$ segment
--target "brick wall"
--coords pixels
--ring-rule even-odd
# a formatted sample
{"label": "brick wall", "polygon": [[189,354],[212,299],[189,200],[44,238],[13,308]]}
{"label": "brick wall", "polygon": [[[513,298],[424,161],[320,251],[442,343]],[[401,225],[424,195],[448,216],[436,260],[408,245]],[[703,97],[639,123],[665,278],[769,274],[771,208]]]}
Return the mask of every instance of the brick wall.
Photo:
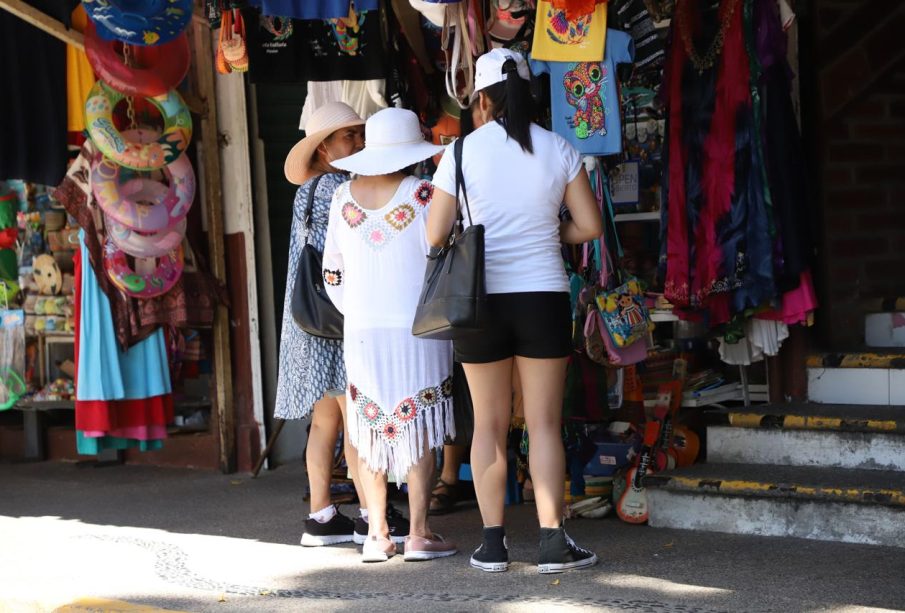
{"label": "brick wall", "polygon": [[822,230],[818,272],[818,289],[822,304],[818,319],[823,348],[850,349],[863,345],[863,298],[905,295],[905,46],[900,42],[905,33],[905,8],[901,3],[816,0],[815,38],[816,94],[817,213]]}

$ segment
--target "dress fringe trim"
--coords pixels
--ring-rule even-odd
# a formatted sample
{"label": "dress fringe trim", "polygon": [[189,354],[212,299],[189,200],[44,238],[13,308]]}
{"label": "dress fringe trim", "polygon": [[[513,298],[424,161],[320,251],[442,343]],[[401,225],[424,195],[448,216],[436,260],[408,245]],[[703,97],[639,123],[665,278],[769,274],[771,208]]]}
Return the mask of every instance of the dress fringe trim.
{"label": "dress fringe trim", "polygon": [[347,425],[351,444],[358,450],[359,456],[372,471],[393,474],[399,482],[403,481],[413,466],[418,463],[425,453],[442,447],[447,438],[455,437],[456,432],[453,406],[451,377],[438,386],[426,388],[417,394],[400,402],[391,413],[385,411],[353,385],[348,388],[354,410],[348,412]]}

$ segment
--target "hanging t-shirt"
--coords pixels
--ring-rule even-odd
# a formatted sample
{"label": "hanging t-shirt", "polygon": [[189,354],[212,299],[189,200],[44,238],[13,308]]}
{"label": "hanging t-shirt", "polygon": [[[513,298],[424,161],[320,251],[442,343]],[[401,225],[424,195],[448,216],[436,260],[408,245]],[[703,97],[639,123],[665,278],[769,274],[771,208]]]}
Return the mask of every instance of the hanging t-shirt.
{"label": "hanging t-shirt", "polygon": [[621,152],[622,146],[621,123],[615,64],[632,62],[634,50],[631,37],[624,32],[608,29],[605,58],[602,62],[545,62],[532,59],[530,64],[534,74],[548,73],[550,77],[552,128],[584,155],[608,155]]}
{"label": "hanging t-shirt", "polygon": [[595,8],[589,12],[575,12],[547,0],[540,0],[537,4],[537,9],[532,50],[533,57],[540,60],[570,62],[583,62],[602,61],[604,53],[605,41],[607,33],[607,6],[605,2],[597,4],[587,3]]}
{"label": "hanging t-shirt", "polygon": [[385,78],[387,74],[387,56],[381,31],[381,21],[378,11],[360,12],[354,21],[347,18],[323,20],[307,20],[294,22],[300,41],[300,50],[304,79],[310,81],[363,80]]}
{"label": "hanging t-shirt", "polygon": [[378,0],[252,0],[249,5],[260,7],[264,15],[271,16],[287,17],[310,20],[321,19],[330,19],[348,17],[350,13],[350,6],[354,5],[355,12],[378,10]]}
{"label": "hanging t-shirt", "polygon": [[252,83],[291,83],[304,80],[304,61],[301,55],[303,45],[297,22],[289,17],[275,17],[262,15],[257,9],[249,8],[241,12],[246,25],[247,45],[249,56],[249,76]]}
{"label": "hanging t-shirt", "polygon": [[[95,82],[95,75],[88,61],[86,52],[70,45],[66,45],[67,96],[68,116],[67,125],[69,132],[81,132],[85,130],[84,107],[89,94]],[[82,33],[86,26],[88,18],[83,7],[80,3],[72,13],[72,28]]]}

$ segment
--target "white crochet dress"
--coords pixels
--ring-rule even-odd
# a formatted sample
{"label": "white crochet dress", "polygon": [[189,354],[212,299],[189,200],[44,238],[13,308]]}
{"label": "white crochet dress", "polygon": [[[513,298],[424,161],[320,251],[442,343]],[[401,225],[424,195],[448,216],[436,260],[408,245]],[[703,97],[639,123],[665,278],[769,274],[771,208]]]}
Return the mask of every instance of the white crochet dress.
{"label": "white crochet dress", "polygon": [[427,450],[442,447],[445,437],[455,435],[452,401],[452,344],[446,341],[420,340],[410,333],[422,285],[428,249],[424,227],[433,191],[432,183],[407,176],[391,200],[377,210],[366,210],[353,199],[348,181],[338,188],[332,202],[323,260],[325,286],[331,299],[344,314],[344,348],[347,374],[348,425],[351,442],[371,469],[403,478]]}

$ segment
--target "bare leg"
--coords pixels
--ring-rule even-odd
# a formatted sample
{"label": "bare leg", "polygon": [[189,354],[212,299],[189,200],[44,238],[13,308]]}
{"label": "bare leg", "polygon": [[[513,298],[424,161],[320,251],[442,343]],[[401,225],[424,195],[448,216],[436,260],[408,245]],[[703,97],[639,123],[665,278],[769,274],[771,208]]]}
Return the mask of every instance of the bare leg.
{"label": "bare leg", "polygon": [[540,526],[544,528],[557,528],[561,525],[565,478],[565,460],[561,434],[562,401],[565,383],[567,358],[555,359],[537,359],[517,357],[516,361],[521,378],[526,422],[529,436],[529,468],[533,484]]}
{"label": "bare leg", "polygon": [[420,536],[426,538],[432,538],[432,533],[428,525],[428,512],[431,494],[431,487],[435,469],[434,453],[429,449],[425,449],[422,458],[409,472],[407,478],[410,521],[410,535]]}
{"label": "bare leg", "polygon": [[486,364],[464,364],[474,406],[475,426],[471,454],[471,463],[475,488],[484,526],[496,526],[503,525],[506,482],[508,463],[506,443],[509,428],[512,398],[512,357],[503,360]]}
{"label": "bare leg", "polygon": [[330,491],[335,447],[342,418],[339,407],[334,398],[323,398],[313,405],[312,420],[308,440],[306,454],[306,461],[310,490],[310,507],[312,513],[322,510],[331,504]]}
{"label": "bare leg", "polygon": [[338,403],[342,416],[344,439],[344,452],[346,461],[359,501],[359,508],[367,508],[367,496],[360,482],[359,471],[359,459],[357,449],[350,442],[348,431],[346,416],[346,398],[344,394],[336,399]]}
{"label": "bare leg", "polygon": [[389,528],[386,517],[387,505],[387,482],[385,473],[374,473],[363,460],[359,459],[359,472],[360,486],[364,493],[368,504],[368,536],[381,536],[389,539]]}
{"label": "bare leg", "polygon": [[444,445],[444,458],[440,478],[446,483],[450,485],[454,485],[458,483],[459,477],[459,470],[465,458],[466,447],[462,445]]}

